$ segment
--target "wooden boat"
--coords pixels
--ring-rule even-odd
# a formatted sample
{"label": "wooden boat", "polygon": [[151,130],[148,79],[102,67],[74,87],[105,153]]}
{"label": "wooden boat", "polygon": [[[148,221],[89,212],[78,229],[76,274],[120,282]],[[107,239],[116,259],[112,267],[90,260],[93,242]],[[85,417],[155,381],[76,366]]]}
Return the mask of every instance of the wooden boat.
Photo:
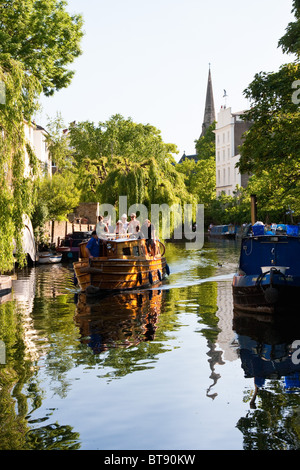
{"label": "wooden boat", "polygon": [[61,262],[62,258],[62,256],[61,254],[51,253],[46,252],[44,253],[39,253],[38,256],[38,263],[41,264],[55,264]]}
{"label": "wooden boat", "polygon": [[89,259],[85,248],[88,241],[80,243],[80,258],[78,262],[73,263],[76,279],[78,282],[80,289],[88,294],[96,294],[117,292],[127,290],[146,288],[159,283],[169,274],[169,268],[164,256],[165,250],[165,246],[159,241],[156,242],[156,252],[154,257],[149,253],[145,239],[127,238],[116,238],[113,236],[105,239],[101,239],[101,256],[97,258]]}
{"label": "wooden boat", "polygon": [[278,229],[266,232],[262,225],[250,226],[250,230],[241,238],[241,248],[238,273],[233,277],[233,296],[234,308],[243,311],[257,313],[273,314],[287,311],[292,312],[298,308],[299,300],[300,276],[300,246],[299,227],[290,225],[282,226]]}

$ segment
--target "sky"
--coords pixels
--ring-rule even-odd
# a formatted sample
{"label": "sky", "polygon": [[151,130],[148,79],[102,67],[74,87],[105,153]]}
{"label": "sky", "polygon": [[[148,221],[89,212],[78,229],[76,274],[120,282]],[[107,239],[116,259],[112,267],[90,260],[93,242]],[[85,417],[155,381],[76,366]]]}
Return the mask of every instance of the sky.
{"label": "sky", "polygon": [[[201,134],[204,112],[209,63],[211,70],[216,117],[222,105],[232,108],[233,113],[249,108],[249,103],[242,94],[257,73],[276,71],[282,64],[293,61],[293,57],[282,53],[277,41],[282,37],[289,22],[294,21],[291,0],[166,0],[68,0],[67,10],[71,13],[79,13],[83,15],[85,36],[82,41],[83,54],[72,63],[70,68],[76,72],[70,87],[55,93],[53,97],[41,99],[42,110],[36,117],[37,122],[47,128],[47,122],[60,112],[67,127],[70,122],[90,120],[96,124],[107,120],[117,113],[138,123],[153,125],[160,130],[163,142],[176,144],[179,153],[175,157],[178,161],[183,153],[195,154],[195,141]],[[224,99],[224,89],[227,95]]]}

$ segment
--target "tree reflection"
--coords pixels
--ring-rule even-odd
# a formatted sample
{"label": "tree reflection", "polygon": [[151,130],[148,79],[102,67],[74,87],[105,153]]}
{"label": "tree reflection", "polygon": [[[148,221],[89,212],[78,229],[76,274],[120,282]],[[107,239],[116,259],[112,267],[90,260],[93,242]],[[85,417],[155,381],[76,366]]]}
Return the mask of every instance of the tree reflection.
{"label": "tree reflection", "polygon": [[72,428],[68,425],[64,426],[59,425],[55,423],[29,431],[26,437],[26,450],[76,450],[80,449],[79,433],[73,432]]}

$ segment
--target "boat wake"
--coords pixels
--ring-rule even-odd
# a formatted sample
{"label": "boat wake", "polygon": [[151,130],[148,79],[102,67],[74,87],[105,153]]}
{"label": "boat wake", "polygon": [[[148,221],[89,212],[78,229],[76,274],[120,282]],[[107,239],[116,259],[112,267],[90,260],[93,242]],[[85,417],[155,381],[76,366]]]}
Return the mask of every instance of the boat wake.
{"label": "boat wake", "polygon": [[[190,287],[203,284],[209,282],[232,281],[234,274],[235,273],[229,273],[227,274],[219,275],[201,279],[195,279],[188,281],[177,282],[173,284],[172,283],[171,281],[167,281],[167,282],[161,285],[157,286],[153,286],[148,288],[142,289],[142,290],[146,291],[160,290],[169,290],[173,289]],[[140,289],[135,292],[142,291]]]}

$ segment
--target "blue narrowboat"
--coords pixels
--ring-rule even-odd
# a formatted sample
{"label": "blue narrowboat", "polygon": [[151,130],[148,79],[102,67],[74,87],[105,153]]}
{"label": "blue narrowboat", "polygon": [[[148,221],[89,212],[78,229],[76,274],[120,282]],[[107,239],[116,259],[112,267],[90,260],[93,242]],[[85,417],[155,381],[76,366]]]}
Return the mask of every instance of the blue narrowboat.
{"label": "blue narrowboat", "polygon": [[209,236],[211,237],[235,239],[237,231],[237,227],[232,224],[228,224],[230,225],[221,225],[211,226],[209,232]]}
{"label": "blue narrowboat", "polygon": [[273,314],[292,310],[299,306],[300,280],[300,245],[299,226],[291,225],[272,225],[272,229],[267,230],[262,224],[249,226],[241,240],[241,250],[238,271],[233,280],[233,301],[235,309],[248,312]]}

